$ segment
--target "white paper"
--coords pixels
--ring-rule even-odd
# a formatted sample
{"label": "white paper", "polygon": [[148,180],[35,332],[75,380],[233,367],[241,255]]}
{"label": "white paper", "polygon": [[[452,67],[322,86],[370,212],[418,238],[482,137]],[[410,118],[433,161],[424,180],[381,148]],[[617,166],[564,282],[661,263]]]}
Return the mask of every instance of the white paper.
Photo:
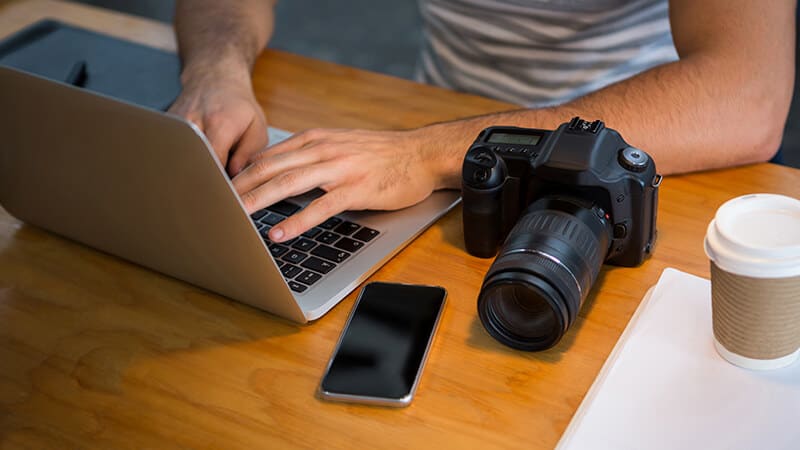
{"label": "white paper", "polygon": [[557,448],[563,450],[722,449],[800,449],[800,363],[772,371],[756,371],[739,368],[722,359],[714,349],[711,320],[710,282],[704,279],[672,269],[666,269],[655,287],[640,305],[563,436]]}

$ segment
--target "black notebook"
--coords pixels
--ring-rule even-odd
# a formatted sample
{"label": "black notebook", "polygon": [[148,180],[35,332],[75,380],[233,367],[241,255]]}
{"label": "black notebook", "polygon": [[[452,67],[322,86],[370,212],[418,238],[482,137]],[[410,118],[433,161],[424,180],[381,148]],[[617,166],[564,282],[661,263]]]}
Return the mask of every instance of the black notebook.
{"label": "black notebook", "polygon": [[31,25],[0,42],[0,64],[33,73],[48,78],[77,85],[96,92],[139,105],[163,111],[169,107],[181,90],[180,77],[180,60],[176,54],[52,20],[44,20]]}

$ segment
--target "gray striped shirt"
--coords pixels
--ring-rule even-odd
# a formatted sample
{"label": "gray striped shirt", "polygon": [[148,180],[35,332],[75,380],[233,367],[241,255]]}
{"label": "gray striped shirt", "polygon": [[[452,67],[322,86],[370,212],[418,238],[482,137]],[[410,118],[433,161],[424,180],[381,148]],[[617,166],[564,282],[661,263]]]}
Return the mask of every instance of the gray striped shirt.
{"label": "gray striped shirt", "polygon": [[457,90],[469,92],[531,107],[540,107],[563,103],[634,75],[654,66],[679,59],[672,41],[668,16],[668,0],[419,0],[424,24],[425,43],[422,48],[417,73],[418,80]]}

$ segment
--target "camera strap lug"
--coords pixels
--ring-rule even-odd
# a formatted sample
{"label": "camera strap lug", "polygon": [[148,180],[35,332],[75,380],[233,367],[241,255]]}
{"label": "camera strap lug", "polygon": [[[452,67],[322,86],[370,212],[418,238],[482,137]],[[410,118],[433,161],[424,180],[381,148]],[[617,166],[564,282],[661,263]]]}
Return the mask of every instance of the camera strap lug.
{"label": "camera strap lug", "polygon": [[653,179],[651,185],[652,187],[657,188],[659,187],[663,180],[663,176],[659,174],[656,174]]}

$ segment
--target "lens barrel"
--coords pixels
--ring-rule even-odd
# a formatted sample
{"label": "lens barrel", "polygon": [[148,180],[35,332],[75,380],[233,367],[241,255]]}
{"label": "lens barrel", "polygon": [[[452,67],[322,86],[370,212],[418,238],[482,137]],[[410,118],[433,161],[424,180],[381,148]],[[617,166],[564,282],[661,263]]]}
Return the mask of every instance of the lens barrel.
{"label": "lens barrel", "polygon": [[517,349],[529,351],[544,350],[555,345],[574,321],[580,308],[597,276],[608,252],[612,234],[612,229],[602,209],[577,198],[551,196],[538,199],[528,207],[509,234],[500,252],[487,273],[478,300],[478,311],[481,322],[489,333],[501,343]]}

